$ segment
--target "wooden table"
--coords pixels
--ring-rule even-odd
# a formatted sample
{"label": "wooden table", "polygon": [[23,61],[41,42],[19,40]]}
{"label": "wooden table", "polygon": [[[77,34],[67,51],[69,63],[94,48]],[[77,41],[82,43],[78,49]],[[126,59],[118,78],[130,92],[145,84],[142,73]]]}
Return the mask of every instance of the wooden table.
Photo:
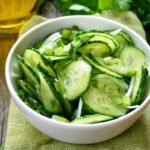
{"label": "wooden table", "polygon": [[5,80],[5,64],[8,53],[14,42],[16,41],[17,37],[18,36],[14,36],[10,37],[6,36],[4,37],[0,37],[0,144],[1,146],[4,142],[6,134],[7,122],[8,115],[8,111],[10,100],[10,96],[8,91],[7,88]]}

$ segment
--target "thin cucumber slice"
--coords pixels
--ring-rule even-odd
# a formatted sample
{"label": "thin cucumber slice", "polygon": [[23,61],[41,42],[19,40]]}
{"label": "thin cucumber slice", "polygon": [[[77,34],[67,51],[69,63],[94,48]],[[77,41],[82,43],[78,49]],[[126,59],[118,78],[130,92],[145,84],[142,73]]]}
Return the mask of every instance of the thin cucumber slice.
{"label": "thin cucumber slice", "polygon": [[125,47],[129,46],[129,44],[127,40],[125,40],[127,39],[123,37],[125,36],[122,36],[121,32],[115,35],[112,36],[118,41],[118,42],[120,46],[119,47],[115,52],[114,55],[115,57],[119,57],[120,55],[120,54]]}
{"label": "thin cucumber slice", "polygon": [[148,71],[146,67],[142,66],[136,73],[134,85],[133,90],[131,97],[132,101],[132,104],[138,104],[142,102],[140,101],[143,101],[144,94],[147,80],[148,76]]}
{"label": "thin cucumber slice", "polygon": [[107,44],[100,42],[94,42],[96,43],[92,42],[94,43],[89,43],[82,46],[78,49],[76,50],[78,51],[82,54],[85,55],[91,53],[93,56],[100,57],[108,56],[110,54],[111,50],[107,45]]}
{"label": "thin cucumber slice", "polygon": [[34,87],[30,85],[27,81],[23,80],[19,79],[21,80],[18,80],[18,82],[22,89],[28,94],[32,97],[37,99],[38,98],[37,91],[33,88]]}
{"label": "thin cucumber slice", "polygon": [[18,55],[19,62],[24,75],[25,75],[27,81],[32,85],[34,85],[34,87],[37,87],[39,84],[39,79],[38,75],[34,69],[32,67],[27,61],[23,59],[24,58]]}
{"label": "thin cucumber slice", "polygon": [[74,28],[67,28],[60,30],[60,32],[62,36],[62,38],[66,39],[70,41],[73,40],[73,39],[80,30],[79,29],[77,26],[72,27]]}
{"label": "thin cucumber slice", "polygon": [[25,102],[26,104],[37,112],[48,117],[52,116],[51,115],[44,107],[44,106],[35,99],[31,97],[28,96],[25,100]]}
{"label": "thin cucumber slice", "polygon": [[118,64],[106,65],[100,57],[96,57],[94,58],[95,60],[96,61],[102,66],[112,71],[113,72],[114,72],[123,76],[127,76],[131,77],[134,76],[136,71],[128,68],[128,67],[123,66],[122,64]]}
{"label": "thin cucumber slice", "polygon": [[[113,102],[112,97],[125,95],[126,91],[127,90],[123,88],[115,81],[111,79],[113,78],[106,74],[99,74],[94,77],[92,81],[89,89],[83,96],[83,100],[86,106],[87,105],[93,112],[107,115],[112,116],[119,116],[123,115],[127,112],[127,108],[125,108],[119,105],[117,105]],[[119,80],[118,81],[119,83]]]}
{"label": "thin cucumber slice", "polygon": [[71,57],[68,55],[60,56],[56,56],[44,55],[47,60],[51,62],[52,61],[65,60]]}
{"label": "thin cucumber slice", "polygon": [[61,80],[64,81],[60,83],[62,84],[61,86],[63,90],[62,94],[64,98],[70,100],[70,101],[74,100],[80,96],[80,95],[86,91],[89,86],[90,79],[91,75],[91,71],[92,69],[90,65],[85,62],[85,61],[81,59],[81,61],[79,58],[79,60],[71,62],[62,72],[62,76]]}
{"label": "thin cucumber slice", "polygon": [[111,50],[111,52],[113,52],[117,49],[119,48],[119,44],[115,38],[107,33],[93,32],[88,32],[90,33],[85,33],[81,34],[78,36],[76,38],[72,43],[74,48],[77,49],[85,43],[89,42],[90,43],[101,42],[107,44],[107,45]]}
{"label": "thin cucumber slice", "polygon": [[71,44],[67,44],[69,45],[60,46],[53,49],[53,55],[56,56],[60,56],[69,55],[69,52],[71,48]]}
{"label": "thin cucumber slice", "polygon": [[103,115],[99,114],[96,114],[92,115],[88,115],[78,118],[77,118],[70,122],[73,124],[89,124],[98,123],[110,120],[114,119],[113,118],[112,116]]}
{"label": "thin cucumber slice", "polygon": [[94,60],[88,56],[87,57],[86,55],[82,57],[87,61],[93,66],[97,69],[105,73],[115,77],[118,78],[123,78],[123,76],[116,73],[110,70],[105,67],[101,66],[96,60]]}
{"label": "thin cucumber slice", "polygon": [[71,115],[73,110],[73,106],[71,104],[69,100],[68,102],[68,100],[63,98],[62,94],[59,93],[62,93],[62,89],[61,89],[59,80],[55,82],[54,81],[54,86],[57,92],[57,97],[59,97],[59,101],[63,109],[63,112],[64,116],[69,117],[71,116],[69,115]]}
{"label": "thin cucumber slice", "polygon": [[125,38],[128,42],[128,44],[132,46],[133,45],[134,45],[132,40],[130,36],[125,32],[120,32],[121,36]]}
{"label": "thin cucumber slice", "polygon": [[121,64],[121,60],[118,58],[114,58],[110,56],[102,58],[102,62],[107,65],[120,64]]}
{"label": "thin cucumber slice", "polygon": [[62,116],[56,115],[52,115],[51,119],[56,120],[62,122],[70,122],[67,120],[68,119]]}
{"label": "thin cucumber slice", "polygon": [[140,67],[146,64],[146,59],[145,55],[143,51],[135,47],[131,46],[130,47],[126,47],[122,52],[121,51],[120,58],[124,66],[128,67],[129,69],[134,71],[139,70]]}
{"label": "thin cucumber slice", "polygon": [[99,34],[95,34],[95,36],[94,36],[89,40],[90,42],[99,41],[106,43],[110,48],[112,52],[112,53],[117,49],[119,48],[119,44],[116,39],[111,36],[111,35],[103,33],[97,33]]}
{"label": "thin cucumber slice", "polygon": [[51,68],[53,67],[49,65],[51,64],[47,62],[46,59],[44,59],[43,55],[42,55],[36,51],[31,49],[26,49],[24,53],[23,57],[36,71],[37,69],[37,65],[41,64],[39,65],[42,66],[51,76],[56,77],[56,75],[53,68]]}
{"label": "thin cucumber slice", "polygon": [[39,93],[41,101],[43,104],[45,108],[45,109],[51,113],[55,114],[59,114],[62,113],[62,108],[59,102],[59,101],[54,93],[53,87],[52,87],[51,83],[46,80],[46,78],[42,72],[38,71],[38,73],[40,80]]}

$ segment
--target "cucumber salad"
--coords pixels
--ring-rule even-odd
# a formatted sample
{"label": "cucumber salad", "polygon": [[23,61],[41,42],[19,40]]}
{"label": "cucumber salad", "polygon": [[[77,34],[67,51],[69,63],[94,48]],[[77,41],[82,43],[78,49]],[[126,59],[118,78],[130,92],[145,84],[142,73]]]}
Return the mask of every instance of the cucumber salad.
{"label": "cucumber salad", "polygon": [[53,33],[41,40],[31,47],[24,50],[23,55],[17,55],[19,67],[21,71],[21,76],[17,80],[18,89],[17,93],[24,103],[37,112],[47,117],[64,122],[67,122],[73,124],[87,124],[103,122],[121,117],[135,109],[143,102],[148,73],[145,55],[143,51],[136,47],[129,34],[128,34],[121,29],[103,30],[81,30],[76,25],[71,28],[65,28]]}

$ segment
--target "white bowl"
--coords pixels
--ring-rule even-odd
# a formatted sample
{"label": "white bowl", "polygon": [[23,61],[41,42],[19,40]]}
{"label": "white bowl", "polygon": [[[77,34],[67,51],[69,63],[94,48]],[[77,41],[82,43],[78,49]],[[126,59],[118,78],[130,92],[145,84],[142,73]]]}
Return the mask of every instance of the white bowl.
{"label": "white bowl", "polygon": [[75,25],[82,29],[98,29],[102,30],[115,29],[121,28],[129,34],[132,38],[136,46],[143,50],[146,53],[148,68],[150,67],[150,48],[146,42],[136,33],[134,31],[123,25],[114,21],[106,19],[101,17],[91,16],[70,16],[66,17],[63,17],[47,21],[33,28],[26,33],[20,38],[18,40],[14,45],[11,50],[8,56],[6,64],[6,79],[8,88],[14,101],[20,110],[29,122],[36,128],[47,135],[55,139],[66,142],[70,143],[85,144],[96,143],[102,141],[107,140],[114,137],[118,135],[130,127],[141,115],[144,110],[150,102],[150,82],[148,82],[147,89],[144,102],[138,108],[131,112],[117,119],[101,123],[84,125],[85,124],[73,124],[65,123],[53,120],[39,114],[30,108],[18,97],[16,93],[16,89],[15,80],[17,76],[18,69],[16,57],[16,54],[22,54],[25,48],[27,48],[31,46],[35,43],[49,34],[54,32],[59,29],[67,27],[71,27]]}

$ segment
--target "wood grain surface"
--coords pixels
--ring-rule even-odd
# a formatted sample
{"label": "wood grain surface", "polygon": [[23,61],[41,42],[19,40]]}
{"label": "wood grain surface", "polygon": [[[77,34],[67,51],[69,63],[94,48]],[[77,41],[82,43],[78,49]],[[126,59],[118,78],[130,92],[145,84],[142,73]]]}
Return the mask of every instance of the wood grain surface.
{"label": "wood grain surface", "polygon": [[16,41],[17,37],[18,36],[10,36],[12,37],[7,36],[3,37],[5,36],[0,36],[0,145],[4,143],[5,138],[6,134],[7,122],[8,115],[8,111],[10,100],[10,96],[8,91],[7,88],[5,80],[5,64],[8,53],[10,50],[10,49],[15,41]]}

